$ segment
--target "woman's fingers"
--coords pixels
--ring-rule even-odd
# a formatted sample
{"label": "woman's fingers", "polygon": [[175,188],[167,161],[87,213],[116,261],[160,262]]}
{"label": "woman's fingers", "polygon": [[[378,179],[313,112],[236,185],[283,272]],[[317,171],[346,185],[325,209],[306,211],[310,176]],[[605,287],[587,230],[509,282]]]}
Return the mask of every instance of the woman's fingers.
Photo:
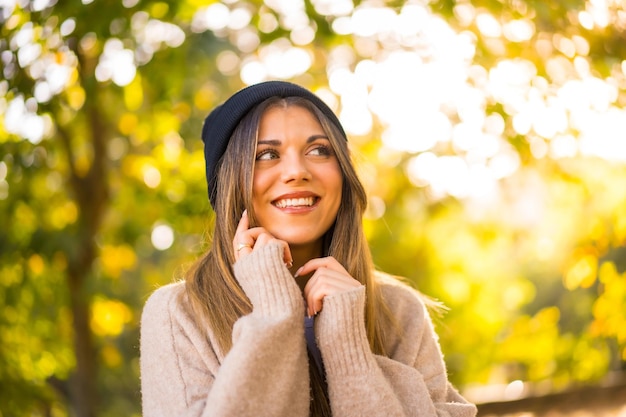
{"label": "woman's fingers", "polygon": [[308,315],[315,315],[321,311],[323,307],[323,301],[326,296],[351,290],[362,285],[347,272],[344,267],[332,257],[313,259],[308,262],[298,271],[298,275],[304,275],[314,271],[314,273],[308,281],[304,289],[304,295],[307,303]]}
{"label": "woman's fingers", "polygon": [[333,257],[325,257],[321,258],[315,258],[307,262],[295,272],[295,277],[306,275],[319,269],[325,267],[344,272],[348,274],[340,263],[336,261]]}
{"label": "woman's fingers", "polygon": [[293,264],[293,260],[288,243],[282,240],[277,239],[263,228],[257,227],[258,228],[249,229],[249,232],[253,235],[255,240],[254,249],[259,248],[271,243],[276,242],[280,244],[283,248],[283,261],[287,267],[287,268],[291,268]]}
{"label": "woman's fingers", "polygon": [[235,258],[238,259],[242,256],[251,252],[253,247],[255,243],[255,239],[248,233],[249,229],[249,219],[247,214],[247,210],[244,211],[236,229],[235,234],[233,241],[233,245],[235,254]]}
{"label": "woman's fingers", "polygon": [[273,242],[279,242],[283,248],[283,260],[289,269],[292,265],[293,261],[289,247],[286,242],[277,239],[263,228],[259,227],[249,228],[250,223],[246,209],[244,211],[236,229],[233,241],[233,246],[236,260],[250,253],[255,249],[259,248]]}

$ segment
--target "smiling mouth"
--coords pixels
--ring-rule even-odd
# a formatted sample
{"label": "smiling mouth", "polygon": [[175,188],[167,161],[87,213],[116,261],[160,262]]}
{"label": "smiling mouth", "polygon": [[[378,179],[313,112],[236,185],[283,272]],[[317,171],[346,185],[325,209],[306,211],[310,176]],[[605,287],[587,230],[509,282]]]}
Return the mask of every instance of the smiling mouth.
{"label": "smiling mouth", "polygon": [[291,198],[278,200],[272,203],[278,208],[291,208],[306,207],[310,207],[314,205],[319,199],[318,197],[307,197],[305,198]]}

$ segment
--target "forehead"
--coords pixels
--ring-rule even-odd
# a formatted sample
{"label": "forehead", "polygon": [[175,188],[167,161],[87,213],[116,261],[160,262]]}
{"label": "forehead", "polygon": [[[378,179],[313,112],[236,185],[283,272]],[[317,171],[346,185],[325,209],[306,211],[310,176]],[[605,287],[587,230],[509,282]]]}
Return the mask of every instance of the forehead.
{"label": "forehead", "polygon": [[308,109],[304,107],[296,105],[288,105],[282,106],[272,106],[265,110],[261,117],[259,124],[259,134],[261,135],[265,132],[271,132],[280,131],[303,132],[313,130],[320,134],[324,132],[322,126],[314,114]]}
{"label": "forehead", "polygon": [[317,118],[312,111],[305,104],[301,103],[290,103],[284,99],[277,102],[270,104],[262,113],[261,117],[263,117],[269,113],[294,112],[292,113],[306,114],[315,119]]}

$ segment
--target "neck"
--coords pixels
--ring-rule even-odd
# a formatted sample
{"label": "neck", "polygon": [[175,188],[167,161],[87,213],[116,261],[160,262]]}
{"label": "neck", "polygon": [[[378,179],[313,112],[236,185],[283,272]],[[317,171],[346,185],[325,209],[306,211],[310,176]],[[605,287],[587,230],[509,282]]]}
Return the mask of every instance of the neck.
{"label": "neck", "polygon": [[[293,265],[289,271],[293,274],[306,263],[311,260],[322,256],[322,240],[320,239],[319,241],[308,245],[290,245],[290,249],[293,261]],[[302,291],[308,280],[312,274],[310,274],[296,277],[296,281],[301,289]]]}

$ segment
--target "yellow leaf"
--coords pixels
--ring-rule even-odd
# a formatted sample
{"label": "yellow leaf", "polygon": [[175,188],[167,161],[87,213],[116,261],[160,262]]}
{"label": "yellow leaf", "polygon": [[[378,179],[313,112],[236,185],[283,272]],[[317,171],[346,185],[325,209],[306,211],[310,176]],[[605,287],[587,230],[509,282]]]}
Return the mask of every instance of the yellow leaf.
{"label": "yellow leaf", "polygon": [[153,4],[152,4],[150,8],[150,12],[151,16],[158,19],[162,18],[168,13],[169,9],[169,7],[167,3],[163,2],[157,2]]}
{"label": "yellow leaf", "polygon": [[122,357],[118,349],[114,345],[108,344],[102,348],[101,353],[102,358],[107,367],[112,368],[119,367],[122,363]]}
{"label": "yellow leaf", "polygon": [[138,123],[138,119],[136,115],[132,113],[124,113],[120,118],[118,122],[118,128],[121,133],[125,135],[129,135],[133,133],[137,127]]}
{"label": "yellow leaf", "polygon": [[194,97],[194,106],[200,110],[207,111],[212,108],[215,104],[215,94],[213,88],[207,85],[205,85],[198,90]]}
{"label": "yellow leaf", "polygon": [[43,258],[39,255],[38,254],[34,254],[29,258],[28,263],[29,268],[33,274],[38,275],[40,275],[44,270],[45,266]]}
{"label": "yellow leaf", "polygon": [[133,248],[128,245],[115,246],[111,245],[106,245],[100,249],[100,262],[104,273],[112,278],[119,278],[122,271],[134,268],[136,264],[137,258]]}
{"label": "yellow leaf", "polygon": [[579,287],[588,288],[595,282],[598,264],[598,260],[596,256],[590,254],[586,254],[581,257],[569,268],[564,277],[564,284],[567,289],[573,290]]}
{"label": "yellow leaf", "polygon": [[135,111],[140,108],[143,103],[144,98],[141,77],[141,76],[138,72],[133,81],[124,87],[124,101],[126,108],[130,111]]}
{"label": "yellow leaf", "polygon": [[117,336],[123,331],[124,325],[128,323],[132,318],[132,313],[129,307],[123,303],[116,300],[96,299],[92,305],[92,311],[90,324],[94,333],[100,336]]}
{"label": "yellow leaf", "polygon": [[63,205],[55,207],[50,210],[48,214],[50,223],[57,229],[62,229],[69,224],[73,224],[77,220],[79,211],[77,205],[72,201],[67,200]]}
{"label": "yellow leaf", "polygon": [[67,98],[68,103],[71,108],[75,110],[80,110],[84,104],[86,96],[84,89],[80,85],[75,85],[70,87],[66,90]]}

